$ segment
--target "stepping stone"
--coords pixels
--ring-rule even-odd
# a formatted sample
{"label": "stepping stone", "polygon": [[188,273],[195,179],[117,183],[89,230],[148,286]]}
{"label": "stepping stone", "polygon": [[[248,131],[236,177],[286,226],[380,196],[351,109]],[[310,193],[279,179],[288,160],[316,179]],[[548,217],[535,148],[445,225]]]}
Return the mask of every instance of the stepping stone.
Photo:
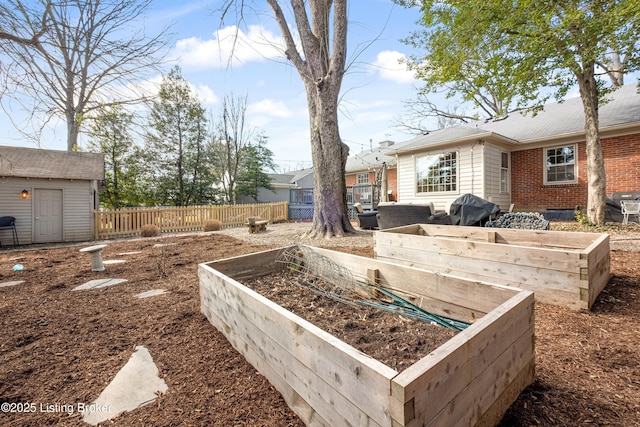
{"label": "stepping stone", "polygon": [[137,346],[135,351],[127,362],[95,401],[84,408],[83,412],[83,421],[92,425],[111,419],[123,412],[134,410],[155,401],[159,393],[164,393],[169,389],[164,380],[158,376],[159,371],[147,349],[143,346]]}
{"label": "stepping stone", "polygon": [[23,281],[25,280],[20,280],[16,281],[12,281],[4,282],[0,283],[0,287],[6,287],[18,285],[25,282]]}
{"label": "stepping stone", "polygon": [[98,279],[92,280],[80,285],[73,289],[73,291],[79,290],[96,289],[115,285],[128,281],[125,279],[105,278],[107,279]]}
{"label": "stepping stone", "polygon": [[104,260],[103,263],[104,265],[115,264],[128,262],[125,260]]}
{"label": "stepping stone", "polygon": [[119,255],[130,255],[142,253],[142,251],[132,251],[130,252],[123,252],[116,254]]}
{"label": "stepping stone", "polygon": [[134,296],[140,299],[160,295],[167,293],[166,290],[162,289],[153,289],[155,290],[150,290],[136,295]]}

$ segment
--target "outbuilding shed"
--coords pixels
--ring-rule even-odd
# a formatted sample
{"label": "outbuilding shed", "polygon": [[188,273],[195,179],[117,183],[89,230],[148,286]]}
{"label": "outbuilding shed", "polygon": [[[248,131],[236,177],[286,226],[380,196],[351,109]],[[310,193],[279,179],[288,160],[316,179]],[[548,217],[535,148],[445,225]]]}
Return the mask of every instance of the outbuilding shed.
{"label": "outbuilding shed", "polygon": [[[104,161],[104,154],[79,152],[72,152],[20,147],[0,146],[0,217],[15,217],[15,224],[20,244],[87,241],[93,238],[93,211],[99,207],[98,189],[105,176]],[[0,230],[0,241],[4,247],[14,244],[10,230]]]}

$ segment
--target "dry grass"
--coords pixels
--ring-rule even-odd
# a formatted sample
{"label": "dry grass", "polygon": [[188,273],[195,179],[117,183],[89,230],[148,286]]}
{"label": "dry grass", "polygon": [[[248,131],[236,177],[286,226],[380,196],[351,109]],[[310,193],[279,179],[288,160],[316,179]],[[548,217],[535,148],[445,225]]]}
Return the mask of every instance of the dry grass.
{"label": "dry grass", "polygon": [[151,224],[147,224],[142,227],[141,234],[142,237],[151,237],[158,236],[160,233],[159,227],[157,225]]}

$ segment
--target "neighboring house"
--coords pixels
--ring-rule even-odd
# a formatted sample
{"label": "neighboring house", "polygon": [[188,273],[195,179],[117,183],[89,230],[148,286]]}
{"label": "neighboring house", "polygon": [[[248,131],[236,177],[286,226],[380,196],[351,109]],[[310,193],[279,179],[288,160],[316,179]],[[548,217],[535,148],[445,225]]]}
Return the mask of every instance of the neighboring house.
{"label": "neighboring house", "polygon": [[392,155],[385,154],[389,147],[393,146],[395,142],[386,140],[379,143],[377,148],[372,148],[350,156],[347,160],[345,171],[345,182],[347,187],[352,189],[352,200],[348,200],[349,203],[360,203],[364,206],[370,205],[373,209],[378,200],[373,194],[372,188],[376,188],[380,183],[381,173],[383,164],[386,164],[387,170],[387,189],[391,199],[397,199],[397,180],[396,157]]}
{"label": "neighboring house", "polygon": [[257,203],[268,203],[286,201],[291,202],[290,196],[291,190],[296,189],[309,188],[313,188],[313,178],[314,180],[313,168],[309,168],[301,170],[283,174],[267,174],[271,180],[272,191],[261,187],[258,190],[258,201],[249,196],[238,196],[238,203],[248,204]]}
{"label": "neighboring house", "polygon": [[[93,212],[99,206],[98,187],[105,177],[103,154],[60,151],[18,147],[0,146],[0,216],[11,216],[16,218],[16,227],[20,244],[84,241],[92,240],[94,227]],[[10,231],[0,229],[0,242],[5,246],[12,243]]]}
{"label": "neighboring house", "polygon": [[[432,201],[437,210],[447,210],[450,203],[463,194],[470,193],[497,204],[505,211],[513,203],[516,211],[536,211],[552,209],[573,209],[578,205],[585,208],[587,204],[587,166],[583,106],[580,98],[572,98],[560,103],[547,104],[538,115],[514,113],[500,120],[467,124],[436,131],[390,147],[384,154],[398,156],[398,197],[404,202]],[[640,98],[635,84],[622,87],[607,98],[611,99],[599,107],[599,127],[606,173],[606,193],[640,191]]]}

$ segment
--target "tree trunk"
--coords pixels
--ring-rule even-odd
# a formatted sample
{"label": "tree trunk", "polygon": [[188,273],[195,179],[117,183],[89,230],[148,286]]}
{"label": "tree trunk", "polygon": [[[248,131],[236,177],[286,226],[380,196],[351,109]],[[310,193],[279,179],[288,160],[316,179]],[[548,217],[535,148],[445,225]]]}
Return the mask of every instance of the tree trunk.
{"label": "tree trunk", "polygon": [[78,147],[79,124],[78,123],[74,112],[66,112],[67,128],[67,151],[72,152],[76,151]]}
{"label": "tree trunk", "polygon": [[588,201],[587,208],[587,217],[590,223],[600,225],[605,223],[606,197],[606,183],[604,161],[599,132],[598,117],[598,98],[599,94],[596,81],[593,77],[593,73],[585,73],[583,78],[578,78],[578,82],[585,116],[585,132],[587,160]]}
{"label": "tree trunk", "polygon": [[345,167],[349,149],[340,139],[338,124],[338,98],[345,69],[347,33],[347,0],[291,0],[291,5],[300,41],[299,45],[295,39],[278,0],[267,0],[274,13],[287,47],[285,54],[296,68],[305,87],[309,110],[310,134],[314,172],[314,212],[312,229],[305,236],[310,237],[326,237],[341,236],[354,231],[348,216],[346,202]]}
{"label": "tree trunk", "polygon": [[310,82],[306,82],[309,108],[310,134],[314,172],[314,210],[312,228],[305,236],[310,237],[326,237],[343,236],[347,233],[355,231],[349,219],[346,204],[345,168],[349,149],[347,145],[342,142],[339,133],[337,103],[334,99],[330,89],[316,85]]}

